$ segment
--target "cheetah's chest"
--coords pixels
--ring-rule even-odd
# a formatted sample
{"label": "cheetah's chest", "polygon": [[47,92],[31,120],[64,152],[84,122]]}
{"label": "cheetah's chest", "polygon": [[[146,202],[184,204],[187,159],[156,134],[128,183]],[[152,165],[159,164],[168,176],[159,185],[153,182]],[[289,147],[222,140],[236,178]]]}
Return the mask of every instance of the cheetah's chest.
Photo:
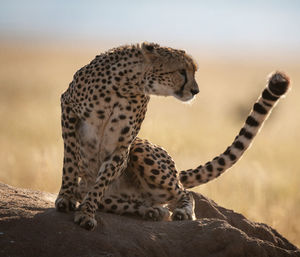
{"label": "cheetah's chest", "polygon": [[[113,106],[103,105],[95,106],[93,110],[89,113],[89,118],[83,120],[78,124],[77,135],[79,145],[78,149],[79,159],[79,166],[81,171],[81,176],[87,176],[95,179],[102,164],[109,159],[112,154],[121,148],[128,149],[134,139],[139,131],[142,122],[145,116],[148,99],[135,97],[134,99],[115,99]],[[106,118],[99,118],[99,115],[103,116]]]}

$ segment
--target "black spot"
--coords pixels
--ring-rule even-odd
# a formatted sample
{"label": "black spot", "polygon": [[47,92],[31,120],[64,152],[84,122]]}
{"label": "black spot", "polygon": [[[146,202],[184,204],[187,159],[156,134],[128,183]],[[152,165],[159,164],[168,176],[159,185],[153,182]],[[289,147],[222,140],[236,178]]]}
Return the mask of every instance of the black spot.
{"label": "black spot", "polygon": [[242,128],[239,133],[239,135],[244,135],[245,131],[246,131],[245,128]]}
{"label": "black spot", "polygon": [[141,177],[145,176],[144,175],[144,167],[140,165],[138,169]]}
{"label": "black spot", "polygon": [[154,163],[154,161],[148,158],[144,158],[144,162],[148,165],[153,165]]}
{"label": "black spot", "polygon": [[155,169],[153,169],[152,168],[151,173],[155,175],[159,175],[160,171],[159,173],[159,170]]}
{"label": "black spot", "polygon": [[121,130],[121,134],[127,134],[129,132],[130,128],[129,127],[125,127]]}
{"label": "black spot", "polygon": [[76,137],[75,132],[72,132],[68,133],[68,136],[71,137],[75,137],[75,135]]}
{"label": "black spot", "polygon": [[224,158],[223,159],[222,157],[218,159],[218,163],[223,166],[225,165],[225,161]]}
{"label": "black spot", "polygon": [[185,182],[188,178],[185,174],[184,176],[181,176],[180,179],[181,182]]}
{"label": "black spot", "polygon": [[213,170],[213,167],[210,162],[206,164],[206,169],[210,172],[214,171]]}
{"label": "black spot", "polygon": [[111,210],[116,210],[117,209],[117,205],[112,205],[111,208]]}
{"label": "black spot", "polygon": [[[153,184],[149,183],[147,183],[150,188],[151,189],[155,189],[157,187]],[[170,191],[172,189],[171,187]]]}
{"label": "black spot", "polygon": [[119,115],[119,118],[122,120],[126,119],[126,116],[124,115]]}
{"label": "black spot", "polygon": [[113,159],[115,162],[119,162],[120,161],[120,157],[117,155],[113,157]]}
{"label": "black spot", "polygon": [[197,174],[196,177],[197,180],[201,180],[202,178],[200,174]]}
{"label": "black spot", "polygon": [[143,149],[139,147],[137,148],[136,149],[135,147],[134,152],[138,152],[142,153],[143,151]]}
{"label": "black spot", "polygon": [[223,171],[225,169],[218,167],[220,168],[217,168],[218,171]]}
{"label": "black spot", "polygon": [[112,203],[112,200],[108,198],[106,200],[105,198],[105,203],[108,204]]}
{"label": "black spot", "polygon": [[234,142],[234,147],[240,150],[243,150],[244,149],[244,145],[241,141],[238,141]]}
{"label": "black spot", "polygon": [[69,118],[70,123],[76,123],[77,119],[75,118]]}
{"label": "black spot", "polygon": [[253,138],[253,134],[250,132],[246,131],[244,135],[243,136],[248,139],[252,139]]}
{"label": "black spot", "polygon": [[223,154],[225,155],[229,155],[230,153],[230,147],[228,147]]}
{"label": "black spot", "polygon": [[255,103],[253,108],[254,110],[255,111],[260,114],[267,114],[267,110],[259,103]]}
{"label": "black spot", "polygon": [[68,170],[69,173],[72,173],[73,172],[73,168],[71,167],[69,167]]}
{"label": "black spot", "polygon": [[135,155],[132,155],[131,158],[135,163],[138,159],[139,158]]}
{"label": "black spot", "polygon": [[111,98],[110,97],[107,97],[104,99],[106,102],[110,102],[111,100]]}
{"label": "black spot", "polygon": [[262,94],[262,97],[267,100],[273,101],[277,101],[279,98],[280,97],[274,96],[266,89],[265,89]]}
{"label": "black spot", "polygon": [[154,181],[156,177],[152,175],[148,177],[153,181]]}
{"label": "black spot", "polygon": [[246,124],[250,125],[248,126],[253,126],[257,127],[259,124],[252,116],[248,116],[247,121],[246,119]]}
{"label": "black spot", "polygon": [[231,161],[237,160],[236,159],[236,155],[233,154],[229,154],[229,157]]}

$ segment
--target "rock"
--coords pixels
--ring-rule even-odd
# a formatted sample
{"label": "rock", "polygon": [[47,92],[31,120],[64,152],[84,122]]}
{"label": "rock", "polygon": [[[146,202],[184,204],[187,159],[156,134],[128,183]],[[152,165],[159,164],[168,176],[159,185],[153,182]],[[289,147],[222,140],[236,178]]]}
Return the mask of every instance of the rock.
{"label": "rock", "polygon": [[194,194],[196,205],[195,209],[197,221],[155,222],[144,221],[135,217],[127,217],[104,213],[97,213],[98,222],[101,215],[102,221],[92,233],[73,224],[73,214],[57,213],[53,207],[56,195],[30,190],[16,188],[0,183],[0,256],[40,256],[51,256],[78,257],[82,256],[121,257],[150,257],[154,256],[161,257],[204,256],[208,257],[243,256],[300,256],[300,251],[286,239],[268,225],[249,221],[242,215],[221,207],[202,195]]}

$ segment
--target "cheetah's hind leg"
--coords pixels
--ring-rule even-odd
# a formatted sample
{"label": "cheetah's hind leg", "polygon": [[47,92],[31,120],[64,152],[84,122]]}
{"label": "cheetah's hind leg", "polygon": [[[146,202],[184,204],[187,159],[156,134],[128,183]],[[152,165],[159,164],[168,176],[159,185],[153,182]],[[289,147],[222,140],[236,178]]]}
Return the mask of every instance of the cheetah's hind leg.
{"label": "cheetah's hind leg", "polygon": [[147,204],[142,200],[130,198],[129,196],[122,194],[124,195],[111,195],[103,198],[101,202],[98,206],[99,210],[104,212],[113,213],[121,215],[132,214],[137,215],[141,217],[146,220],[156,221],[169,220],[170,214],[169,209],[160,205],[151,206]]}
{"label": "cheetah's hind leg", "polygon": [[171,217],[173,221],[176,220],[194,220],[196,219],[194,209],[194,199],[191,192],[184,190],[184,193],[176,204],[176,206]]}

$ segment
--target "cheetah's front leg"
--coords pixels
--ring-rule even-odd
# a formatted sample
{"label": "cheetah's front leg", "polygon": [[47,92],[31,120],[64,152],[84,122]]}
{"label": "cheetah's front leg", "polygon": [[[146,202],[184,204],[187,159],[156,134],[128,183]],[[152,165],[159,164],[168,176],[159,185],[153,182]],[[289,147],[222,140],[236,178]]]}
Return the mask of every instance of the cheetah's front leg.
{"label": "cheetah's front leg", "polygon": [[78,167],[76,155],[76,145],[77,145],[75,133],[77,132],[75,127],[78,119],[71,107],[65,104],[62,98],[62,115],[61,119],[62,131],[62,135],[64,142],[64,155],[63,166],[62,183],[60,191],[58,196],[55,202],[55,206],[57,210],[63,212],[74,211],[76,206],[75,189],[78,185]]}
{"label": "cheetah's front leg", "polygon": [[94,185],[86,195],[75,214],[74,222],[79,225],[89,230],[93,230],[96,226],[97,222],[95,218],[95,213],[101,200],[103,199],[104,193],[107,187],[113,180],[119,176],[126,167],[127,163],[128,155],[128,150],[126,149],[125,151],[119,150],[115,151],[108,161],[106,161],[102,164],[95,183]]}

